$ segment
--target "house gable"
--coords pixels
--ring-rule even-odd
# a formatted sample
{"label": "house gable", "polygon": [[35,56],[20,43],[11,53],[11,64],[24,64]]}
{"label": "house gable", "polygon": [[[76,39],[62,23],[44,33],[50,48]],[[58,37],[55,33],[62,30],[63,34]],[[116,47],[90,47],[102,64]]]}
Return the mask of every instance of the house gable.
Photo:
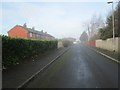
{"label": "house gable", "polygon": [[44,30],[40,31],[35,30],[34,26],[33,28],[27,28],[27,26],[22,25],[24,26],[17,25],[16,26],[12,28],[12,29],[8,31],[8,36],[12,37],[25,38],[36,38],[44,40],[52,40],[55,38],[49,34],[46,33],[48,32],[44,32],[42,31]]}
{"label": "house gable", "polygon": [[22,27],[18,25],[16,25],[16,26],[12,28],[12,29],[8,31],[8,36],[12,37],[16,37],[27,38],[28,32],[27,30]]}

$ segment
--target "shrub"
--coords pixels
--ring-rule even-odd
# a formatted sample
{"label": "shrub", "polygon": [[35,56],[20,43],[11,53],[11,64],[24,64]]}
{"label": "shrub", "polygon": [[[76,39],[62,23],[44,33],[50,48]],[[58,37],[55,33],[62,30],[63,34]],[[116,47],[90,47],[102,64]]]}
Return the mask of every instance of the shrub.
{"label": "shrub", "polygon": [[40,53],[50,50],[58,48],[57,47],[57,41],[49,41],[33,40],[29,39],[15,38],[11,38],[7,36],[2,36],[2,54],[3,52],[2,56],[3,54],[2,59],[2,65],[6,66],[7,67],[11,66],[12,65],[16,65],[16,64],[21,62],[22,59],[23,61],[25,57],[33,56]]}
{"label": "shrub", "polygon": [[65,47],[67,47],[73,44],[73,42],[68,40],[62,40],[64,48]]}

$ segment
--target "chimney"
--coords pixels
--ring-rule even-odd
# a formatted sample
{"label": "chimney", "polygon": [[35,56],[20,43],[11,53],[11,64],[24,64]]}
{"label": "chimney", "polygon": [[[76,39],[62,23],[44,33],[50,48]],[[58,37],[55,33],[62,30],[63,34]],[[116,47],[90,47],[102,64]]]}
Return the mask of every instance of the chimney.
{"label": "chimney", "polygon": [[35,30],[34,26],[33,28],[32,26],[32,30]]}
{"label": "chimney", "polygon": [[44,33],[42,29],[41,31],[43,33]]}
{"label": "chimney", "polygon": [[27,28],[27,26],[25,22],[23,25],[24,28]]}

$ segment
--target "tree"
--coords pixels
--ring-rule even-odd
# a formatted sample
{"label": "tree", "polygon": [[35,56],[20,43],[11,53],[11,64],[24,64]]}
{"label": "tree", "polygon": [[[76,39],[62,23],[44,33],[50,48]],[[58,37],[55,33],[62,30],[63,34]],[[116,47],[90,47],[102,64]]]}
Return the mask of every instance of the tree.
{"label": "tree", "polygon": [[[112,38],[113,36],[113,26],[112,15],[113,13],[110,13],[107,18],[106,22],[106,26],[105,27],[100,29],[99,32],[101,33],[100,38],[103,39]],[[115,37],[116,37],[120,36],[118,32],[119,28],[118,30],[119,26],[118,20],[120,17],[119,11],[120,9],[119,3],[114,12],[114,25],[115,25],[114,27],[115,33]]]}
{"label": "tree", "polygon": [[90,40],[95,40],[100,38],[99,28],[104,27],[104,22],[100,14],[98,17],[97,15],[93,15],[93,17],[91,19],[90,26],[91,24],[90,29],[91,29],[90,34]]}
{"label": "tree", "polygon": [[66,37],[68,38],[63,38],[63,40],[67,40],[73,42],[77,41],[75,40],[77,39],[70,37]]}
{"label": "tree", "polygon": [[63,38],[59,40],[62,41],[64,47],[67,47],[73,44],[74,40],[75,42],[76,40],[77,39],[70,37],[66,38]]}
{"label": "tree", "polygon": [[88,40],[95,40],[100,38],[99,28],[103,27],[104,26],[104,22],[101,16],[102,15],[98,15],[94,14],[91,18],[92,19],[84,23],[85,28],[88,32]]}
{"label": "tree", "polygon": [[88,41],[88,36],[86,32],[85,31],[81,34],[80,39],[81,40],[79,41],[84,42]]}
{"label": "tree", "polygon": [[120,28],[120,0],[118,3],[118,16],[117,14],[118,18],[118,37],[120,37],[120,30],[119,32]]}
{"label": "tree", "polygon": [[87,21],[83,23],[83,28],[84,26],[86,31],[87,29],[88,35],[88,41],[90,38],[90,32],[91,34],[90,29],[90,23],[91,22]]}

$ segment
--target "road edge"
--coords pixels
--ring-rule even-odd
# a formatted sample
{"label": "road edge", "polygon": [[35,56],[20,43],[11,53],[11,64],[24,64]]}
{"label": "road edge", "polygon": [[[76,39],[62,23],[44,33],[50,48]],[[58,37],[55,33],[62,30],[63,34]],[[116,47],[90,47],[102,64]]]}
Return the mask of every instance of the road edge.
{"label": "road edge", "polygon": [[120,61],[109,56],[99,51],[89,47],[90,46],[86,46],[90,49],[91,49],[96,52],[103,56],[104,56],[115,62],[120,64]]}
{"label": "road edge", "polygon": [[38,73],[40,73],[44,70],[50,65],[57,59],[61,57],[59,56],[61,56],[70,49],[70,47],[68,48],[59,55],[55,57],[57,58],[55,58],[50,62],[38,71],[25,81],[20,85],[16,88],[18,89],[23,88],[29,83],[31,82],[29,81],[31,81],[36,77],[38,77],[36,76],[40,74]]}

